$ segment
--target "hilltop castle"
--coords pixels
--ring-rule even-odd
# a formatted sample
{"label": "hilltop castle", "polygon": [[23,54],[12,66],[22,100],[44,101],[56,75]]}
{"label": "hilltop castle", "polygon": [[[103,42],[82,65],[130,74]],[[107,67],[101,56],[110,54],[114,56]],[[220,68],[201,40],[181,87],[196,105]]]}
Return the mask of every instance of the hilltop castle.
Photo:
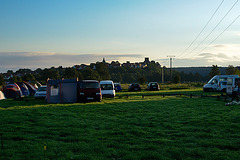
{"label": "hilltop castle", "polygon": [[[126,61],[126,63],[122,63],[122,64],[118,61],[112,61],[111,63],[107,63],[105,59],[106,58],[103,58],[102,63],[104,63],[109,67],[113,67],[115,68],[120,67],[124,67],[139,68],[143,68],[147,67],[150,63],[153,63],[160,67],[162,66],[159,63],[152,60],[151,62],[148,57],[145,57],[145,60],[143,62],[139,62],[131,63],[130,61]],[[73,68],[80,70],[85,68],[89,66],[93,66],[93,70],[95,67],[94,68],[95,64],[96,63],[92,63],[89,65],[84,64],[78,65],[74,65]]]}

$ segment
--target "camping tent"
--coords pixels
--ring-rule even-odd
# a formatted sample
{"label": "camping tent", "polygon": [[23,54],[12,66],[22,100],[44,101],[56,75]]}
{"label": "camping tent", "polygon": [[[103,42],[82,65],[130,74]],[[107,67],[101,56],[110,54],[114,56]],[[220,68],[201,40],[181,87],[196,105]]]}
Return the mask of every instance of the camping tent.
{"label": "camping tent", "polygon": [[64,79],[60,80],[48,80],[47,85],[47,103],[73,103],[77,102],[77,87],[78,79]]}
{"label": "camping tent", "polygon": [[34,86],[27,82],[23,81],[23,82],[27,87],[30,93],[30,95],[34,95],[37,90]]}
{"label": "camping tent", "polygon": [[20,88],[22,92],[23,96],[29,96],[30,94],[28,87],[22,82],[16,82],[16,83]]}
{"label": "camping tent", "polygon": [[9,83],[5,86],[4,86],[2,90],[6,98],[19,98],[23,96],[23,94],[19,86],[15,83]]}
{"label": "camping tent", "polygon": [[33,86],[38,89],[41,85],[42,86],[40,82],[36,81],[29,81],[27,82]]}
{"label": "camping tent", "polygon": [[0,100],[6,99],[2,91],[0,91]]}
{"label": "camping tent", "polygon": [[8,85],[4,87],[2,92],[3,92],[6,98],[18,98],[22,97],[22,94],[20,89],[13,85]]}

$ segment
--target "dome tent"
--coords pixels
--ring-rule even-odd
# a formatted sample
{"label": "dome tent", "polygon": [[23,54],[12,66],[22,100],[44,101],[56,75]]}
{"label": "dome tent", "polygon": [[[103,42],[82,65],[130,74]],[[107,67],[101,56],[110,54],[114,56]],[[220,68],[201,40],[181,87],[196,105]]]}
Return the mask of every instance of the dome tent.
{"label": "dome tent", "polygon": [[0,100],[6,99],[2,91],[0,91]]}

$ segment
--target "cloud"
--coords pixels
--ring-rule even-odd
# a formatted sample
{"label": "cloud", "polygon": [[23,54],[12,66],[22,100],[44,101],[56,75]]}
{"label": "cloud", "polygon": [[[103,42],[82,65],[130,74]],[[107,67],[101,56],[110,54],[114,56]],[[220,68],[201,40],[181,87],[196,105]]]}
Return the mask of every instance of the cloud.
{"label": "cloud", "polygon": [[228,46],[224,45],[215,45],[212,47],[217,48],[226,48]]}
{"label": "cloud", "polygon": [[134,58],[135,59],[143,58],[143,56],[139,54],[70,54],[64,53],[44,52],[0,52],[0,72],[5,72],[8,70],[17,70],[20,68],[28,68],[32,69],[41,68],[48,68],[53,66],[58,67],[58,66],[69,67],[78,64],[83,64],[81,63],[87,64],[94,63],[98,61],[102,61],[103,57],[104,58],[109,62],[118,60],[122,59],[122,60]]}
{"label": "cloud", "polygon": [[[218,54],[210,53],[202,53],[197,56],[192,58],[174,58],[173,62],[173,66],[176,67],[199,67],[216,65],[221,66],[226,66],[230,65],[237,66],[239,65],[239,60],[238,56],[230,56],[224,53],[216,53]],[[159,61],[161,65],[163,65],[169,67],[169,59],[158,59],[155,61]]]}

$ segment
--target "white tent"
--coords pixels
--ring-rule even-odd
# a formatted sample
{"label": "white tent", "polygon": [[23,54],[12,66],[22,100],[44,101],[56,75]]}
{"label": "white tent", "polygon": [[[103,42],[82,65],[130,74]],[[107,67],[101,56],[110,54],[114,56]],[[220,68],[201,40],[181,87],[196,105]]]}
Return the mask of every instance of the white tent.
{"label": "white tent", "polygon": [[6,99],[2,91],[0,91],[0,100]]}

